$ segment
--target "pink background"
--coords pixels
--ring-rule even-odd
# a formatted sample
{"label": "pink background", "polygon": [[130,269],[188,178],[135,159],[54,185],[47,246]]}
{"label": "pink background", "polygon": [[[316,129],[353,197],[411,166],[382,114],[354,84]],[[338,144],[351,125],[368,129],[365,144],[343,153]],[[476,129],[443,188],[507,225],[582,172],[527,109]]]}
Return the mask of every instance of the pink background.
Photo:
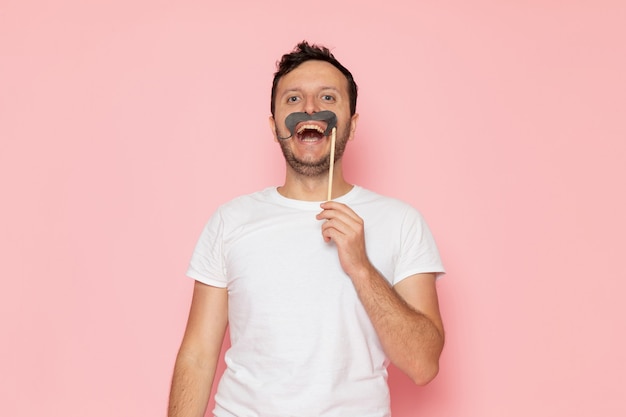
{"label": "pink background", "polygon": [[496,417],[626,415],[625,307],[626,159],[626,3],[622,1],[336,1],[236,1],[72,0],[44,1],[2,0],[0,7],[0,271],[0,414],[10,416],[164,416],[172,367],[186,319],[193,281],[183,276],[199,231],[216,206],[235,196],[282,182],[284,164],[268,128],[270,82],[276,60],[303,38],[328,45],[353,72],[360,87],[360,126],[345,158],[348,180],[412,203],[423,212],[436,236],[449,273],[438,286],[448,335],[440,376],[426,388],[413,387],[396,369],[391,371],[394,416]]}

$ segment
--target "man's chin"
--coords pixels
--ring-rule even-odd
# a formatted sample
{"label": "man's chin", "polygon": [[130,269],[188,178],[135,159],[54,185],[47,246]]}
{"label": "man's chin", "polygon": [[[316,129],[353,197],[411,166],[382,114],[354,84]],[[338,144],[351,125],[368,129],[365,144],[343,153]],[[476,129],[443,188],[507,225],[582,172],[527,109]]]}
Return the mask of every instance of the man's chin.
{"label": "man's chin", "polygon": [[297,160],[292,158],[286,158],[287,162],[292,169],[292,170],[301,175],[309,177],[313,177],[322,176],[327,174],[329,170],[329,162],[327,158],[323,160],[319,161],[312,161],[310,162]]}

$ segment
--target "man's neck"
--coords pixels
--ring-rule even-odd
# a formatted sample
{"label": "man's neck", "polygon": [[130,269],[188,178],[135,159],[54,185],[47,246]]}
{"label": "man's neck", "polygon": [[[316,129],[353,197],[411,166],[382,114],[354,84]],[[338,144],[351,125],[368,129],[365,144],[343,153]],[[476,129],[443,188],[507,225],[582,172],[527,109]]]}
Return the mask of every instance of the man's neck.
{"label": "man's neck", "polygon": [[[285,197],[298,200],[307,201],[324,201],[328,200],[328,175],[316,177],[310,177],[299,175],[288,169],[284,185],[278,188],[278,192]],[[348,193],[354,186],[348,183],[343,177],[341,168],[336,166],[333,178],[332,195],[331,200]]]}

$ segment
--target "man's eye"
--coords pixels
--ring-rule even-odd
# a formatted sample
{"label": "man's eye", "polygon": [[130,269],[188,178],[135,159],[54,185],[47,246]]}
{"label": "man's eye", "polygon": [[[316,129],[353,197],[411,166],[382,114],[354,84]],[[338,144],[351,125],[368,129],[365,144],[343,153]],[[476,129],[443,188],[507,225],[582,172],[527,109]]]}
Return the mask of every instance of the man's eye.
{"label": "man's eye", "polygon": [[297,102],[299,99],[300,98],[296,96],[292,96],[287,99],[287,101],[293,103],[293,102]]}
{"label": "man's eye", "polygon": [[333,101],[334,99],[335,98],[331,95],[323,95],[322,98],[324,101]]}

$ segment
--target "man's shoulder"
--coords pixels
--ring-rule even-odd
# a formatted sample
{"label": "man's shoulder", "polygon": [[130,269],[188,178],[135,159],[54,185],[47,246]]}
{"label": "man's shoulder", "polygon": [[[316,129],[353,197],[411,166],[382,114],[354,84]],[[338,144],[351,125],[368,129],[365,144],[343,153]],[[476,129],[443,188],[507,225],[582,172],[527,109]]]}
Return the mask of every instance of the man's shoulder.
{"label": "man's shoulder", "polygon": [[232,230],[242,225],[253,221],[269,211],[272,199],[272,189],[275,193],[275,187],[269,187],[262,190],[237,196],[219,205],[212,213],[208,222],[211,225],[218,225],[226,230]]}
{"label": "man's shoulder", "polygon": [[401,199],[382,194],[360,186],[355,186],[357,192],[352,203],[356,205],[361,205],[378,209],[385,208],[392,210],[416,210],[411,204]]}

